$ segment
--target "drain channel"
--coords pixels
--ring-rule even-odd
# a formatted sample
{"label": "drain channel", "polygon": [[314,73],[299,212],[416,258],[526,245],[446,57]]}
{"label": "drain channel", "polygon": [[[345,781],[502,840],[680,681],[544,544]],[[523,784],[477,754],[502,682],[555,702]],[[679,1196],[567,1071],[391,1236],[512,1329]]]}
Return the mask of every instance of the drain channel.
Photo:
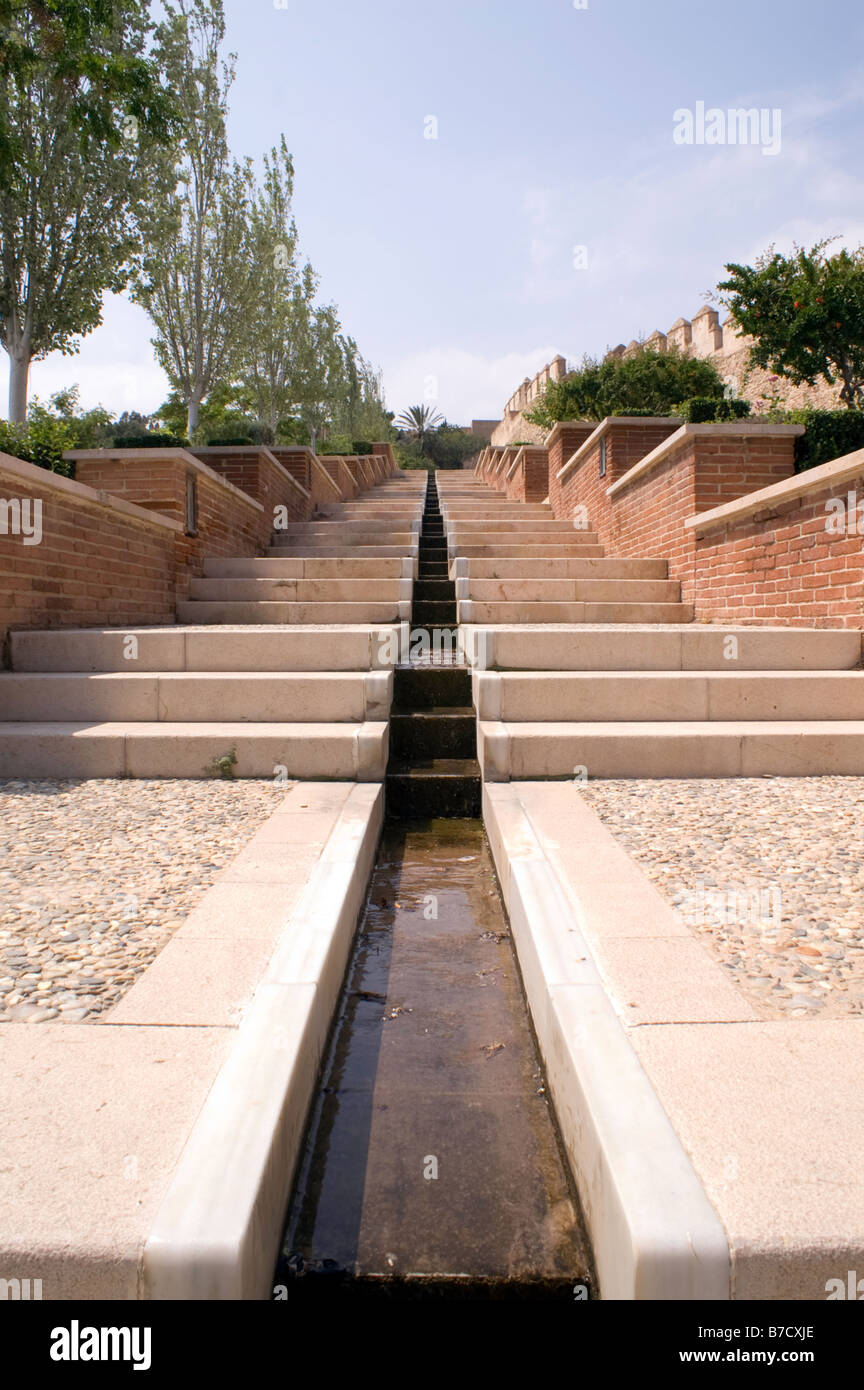
{"label": "drain channel", "polygon": [[[481,793],[470,671],[434,642],[395,672],[390,761],[386,780],[387,821],[312,1110],[287,1218],[275,1280],[281,1298],[384,1297],[404,1299],[585,1299],[594,1287],[589,1246],[550,1107],[490,852],[480,819]],[[435,478],[429,477],[413,612],[414,629],[456,628],[455,586],[447,576],[447,554]]]}

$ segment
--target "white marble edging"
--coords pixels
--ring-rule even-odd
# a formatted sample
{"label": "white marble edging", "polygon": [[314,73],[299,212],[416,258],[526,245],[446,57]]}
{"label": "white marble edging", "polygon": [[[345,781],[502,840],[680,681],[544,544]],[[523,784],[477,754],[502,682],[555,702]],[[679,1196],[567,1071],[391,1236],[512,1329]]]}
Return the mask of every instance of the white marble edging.
{"label": "white marble edging", "polygon": [[725,1300],[730,1298],[730,1253],[724,1229],[614,1010],[566,893],[539,840],[519,796],[518,784],[484,783],[483,815],[508,913],[532,1017],[560,1127],[589,1228],[603,1298],[617,1300]]}
{"label": "white marble edging", "polygon": [[289,916],[263,978],[185,1146],[143,1250],[142,1297],[155,1300],[268,1299],[286,1206],[321,1060],[373,864],[383,820],[384,790],[381,784],[354,785],[300,899]]}

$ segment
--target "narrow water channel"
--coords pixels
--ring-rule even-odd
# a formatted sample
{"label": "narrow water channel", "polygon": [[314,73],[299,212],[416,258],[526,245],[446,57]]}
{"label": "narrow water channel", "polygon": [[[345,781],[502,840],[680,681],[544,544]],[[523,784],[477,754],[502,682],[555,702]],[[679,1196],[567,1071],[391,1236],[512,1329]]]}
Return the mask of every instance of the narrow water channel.
{"label": "narrow water channel", "polygon": [[588,1245],[564,1164],[524,1001],[518,969],[485,835],[480,820],[454,819],[386,826],[322,1074],[287,1221],[276,1279],[292,1298],[349,1296],[539,1298],[581,1298],[592,1285]]}
{"label": "narrow water channel", "polygon": [[[596,1289],[585,1231],[562,1151],[529,1018],[508,925],[480,815],[481,789],[470,673],[452,654],[396,668],[385,828],[316,1094],[292,1194],[275,1279],[292,1300],[339,1297],[581,1299]],[[454,626],[458,617],[434,475],[426,496],[412,627]]]}

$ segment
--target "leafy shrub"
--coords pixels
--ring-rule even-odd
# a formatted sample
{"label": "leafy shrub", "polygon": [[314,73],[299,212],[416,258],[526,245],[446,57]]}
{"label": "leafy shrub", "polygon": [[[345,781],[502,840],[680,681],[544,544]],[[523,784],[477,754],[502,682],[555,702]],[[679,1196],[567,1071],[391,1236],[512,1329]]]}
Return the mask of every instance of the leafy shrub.
{"label": "leafy shrub", "polygon": [[0,451],[64,476],[71,476],[73,466],[63,458],[63,452],[74,447],[74,440],[65,422],[49,417],[32,419],[23,425],[0,420]]}
{"label": "leafy shrub", "polygon": [[795,453],[796,471],[800,472],[841,457],[864,447],[864,412],[845,409],[834,411],[810,409],[798,409],[787,413],[783,418],[786,422],[804,424],[806,433],[796,440]]}
{"label": "leafy shrub", "polygon": [[731,398],[692,397],[672,407],[672,413],[681,416],[686,423],[713,423],[743,419],[750,415],[751,403],[747,400]]}
{"label": "leafy shrub", "polygon": [[244,446],[253,445],[254,441],[248,436],[233,436],[235,437],[211,438],[208,441],[208,447],[221,447]]}
{"label": "leafy shrub", "polygon": [[674,349],[663,352],[644,346],[623,358],[609,357],[599,361],[586,356],[578,369],[557,382],[550,382],[536,408],[525,413],[525,418],[548,431],[557,421],[573,419],[599,420],[616,414],[668,416],[673,406],[696,395],[720,400],[724,394],[724,383],[714,365],[705,359],[691,358]]}

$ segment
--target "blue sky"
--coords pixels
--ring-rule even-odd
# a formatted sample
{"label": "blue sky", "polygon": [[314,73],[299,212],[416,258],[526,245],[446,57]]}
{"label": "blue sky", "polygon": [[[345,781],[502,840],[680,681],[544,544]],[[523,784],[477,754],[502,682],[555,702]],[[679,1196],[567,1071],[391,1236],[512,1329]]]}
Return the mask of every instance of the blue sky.
{"label": "blue sky", "polygon": [[[364,0],[226,0],[228,46],[238,54],[229,133],[235,154],[259,157],[284,131],[296,165],[295,208],[302,244],[364,355],[383,368],[389,405],[397,410],[422,399],[434,378],[439,408],[453,421],[498,416],[512,390],[559,351],[572,361],[695,314],[730,260],[750,260],[773,241],[782,248],[839,233],[852,246],[864,242],[864,111],[864,9],[857,0],[813,4],[803,0],[590,0],[580,9],[570,0]],[[150,349],[148,321],[142,311],[116,298],[77,358],[56,355],[33,368],[32,386],[41,395],[78,380],[85,405],[154,409],[168,390]],[[702,101],[710,108],[753,107],[782,111],[782,148],[772,157],[753,145],[675,145],[673,115]],[[586,247],[587,269],[573,266],[576,246]],[[425,138],[431,116],[437,121],[437,139]],[[7,394],[4,356],[0,392]]]}

